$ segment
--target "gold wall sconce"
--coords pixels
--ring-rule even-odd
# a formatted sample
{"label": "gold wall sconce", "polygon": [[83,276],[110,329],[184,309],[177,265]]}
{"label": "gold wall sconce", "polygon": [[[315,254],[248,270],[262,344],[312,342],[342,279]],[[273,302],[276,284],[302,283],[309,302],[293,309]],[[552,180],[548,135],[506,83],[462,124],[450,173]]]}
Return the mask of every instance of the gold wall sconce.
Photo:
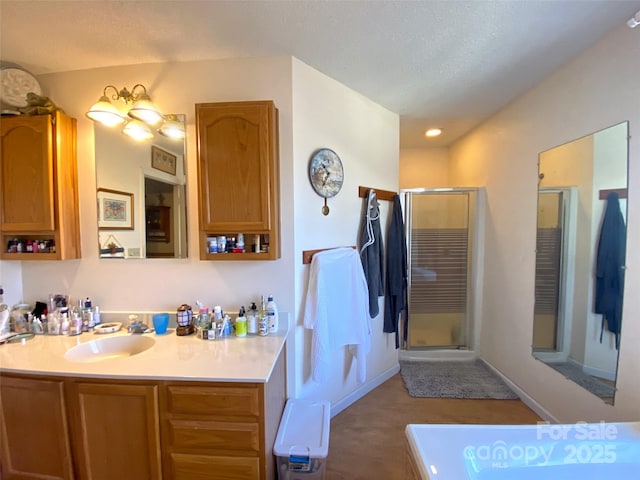
{"label": "gold wall sconce", "polygon": [[[164,115],[151,100],[144,85],[136,84],[130,91],[125,87],[119,90],[114,85],[108,85],[103,89],[103,94],[95,104],[86,112],[86,116],[93,121],[109,127],[124,125],[122,133],[138,141],[151,139],[154,135],[151,128],[155,128],[160,135],[179,140],[184,139],[185,131],[183,126],[174,115]],[[131,102],[131,107],[124,113],[110,101],[122,100],[127,107]],[[112,93],[111,99],[107,95],[108,91]]]}

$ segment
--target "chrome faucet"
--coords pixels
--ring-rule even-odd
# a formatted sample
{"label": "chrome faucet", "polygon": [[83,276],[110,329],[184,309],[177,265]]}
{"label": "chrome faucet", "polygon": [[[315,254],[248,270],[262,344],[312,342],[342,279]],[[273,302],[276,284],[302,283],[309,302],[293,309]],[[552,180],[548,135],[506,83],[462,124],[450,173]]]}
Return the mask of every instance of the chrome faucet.
{"label": "chrome faucet", "polygon": [[135,334],[140,334],[145,333],[149,331],[148,325],[139,320],[138,315],[132,314],[128,316],[130,323],[127,328],[127,332]]}

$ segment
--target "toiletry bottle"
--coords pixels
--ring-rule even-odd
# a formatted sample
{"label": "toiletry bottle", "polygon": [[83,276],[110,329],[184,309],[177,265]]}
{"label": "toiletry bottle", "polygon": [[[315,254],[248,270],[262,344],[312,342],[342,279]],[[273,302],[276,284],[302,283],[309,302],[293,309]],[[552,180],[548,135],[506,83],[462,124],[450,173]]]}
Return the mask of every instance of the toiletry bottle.
{"label": "toiletry bottle", "polygon": [[101,318],[100,309],[98,305],[97,304],[94,308],[93,318],[95,327],[101,323]]}
{"label": "toiletry bottle", "polygon": [[217,337],[223,336],[223,329],[222,331],[223,323],[223,319],[221,306],[215,305],[213,310],[212,327],[215,328],[218,334]]}
{"label": "toiletry bottle", "polygon": [[257,308],[255,302],[252,302],[250,308],[247,318],[247,333],[255,336],[258,332],[257,321]]}
{"label": "toiletry bottle", "polygon": [[239,311],[239,313],[235,323],[236,336],[243,337],[247,335],[247,319],[245,315],[245,309],[243,305]]}
{"label": "toiletry bottle", "polygon": [[258,321],[258,336],[267,336],[269,332],[268,314],[267,314],[264,296],[261,296],[261,308],[259,312]]}
{"label": "toiletry bottle", "polygon": [[279,316],[277,306],[273,298],[273,295],[269,295],[266,307],[267,315],[269,319],[269,333],[277,333],[279,326]]}
{"label": "toiletry bottle", "polygon": [[224,332],[224,336],[228,336],[232,335],[232,325],[230,316],[226,313],[223,318]]}
{"label": "toiletry bottle", "polygon": [[69,327],[69,335],[78,335],[82,333],[82,319],[78,311],[73,311],[71,314],[71,319]]}
{"label": "toiletry bottle", "polygon": [[210,322],[209,311],[208,307],[203,306],[199,308],[199,326],[204,330],[208,330],[210,326]]}
{"label": "toiletry bottle", "polygon": [[93,317],[92,303],[89,297],[87,297],[84,303],[84,308],[82,313],[83,317],[83,331],[93,330],[95,323]]}
{"label": "toiletry bottle", "polygon": [[60,327],[60,331],[61,335],[68,335],[69,333],[69,323],[67,311],[62,314],[62,322]]}
{"label": "toiletry bottle", "polygon": [[239,251],[239,253],[244,253],[245,251],[244,233],[239,233],[237,236],[237,242],[236,246]]}

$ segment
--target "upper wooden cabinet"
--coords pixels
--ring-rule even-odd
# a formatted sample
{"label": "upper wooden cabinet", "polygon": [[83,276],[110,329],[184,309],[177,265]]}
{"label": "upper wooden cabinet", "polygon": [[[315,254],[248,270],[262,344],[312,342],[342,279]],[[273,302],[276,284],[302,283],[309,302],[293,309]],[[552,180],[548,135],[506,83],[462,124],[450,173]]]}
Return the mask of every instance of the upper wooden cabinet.
{"label": "upper wooden cabinet", "polygon": [[76,120],[60,112],[48,115],[0,117],[0,259],[66,259],[81,258],[78,208],[76,138]]}
{"label": "upper wooden cabinet", "polygon": [[[198,151],[200,258],[208,260],[227,260],[254,259],[272,260],[280,257],[279,179],[278,113],[272,101],[253,101],[249,102],[211,103],[196,104],[196,120]],[[213,253],[209,247],[214,238],[222,236],[236,238],[241,233],[244,237],[246,253]],[[255,244],[255,238],[259,239],[259,252]]]}

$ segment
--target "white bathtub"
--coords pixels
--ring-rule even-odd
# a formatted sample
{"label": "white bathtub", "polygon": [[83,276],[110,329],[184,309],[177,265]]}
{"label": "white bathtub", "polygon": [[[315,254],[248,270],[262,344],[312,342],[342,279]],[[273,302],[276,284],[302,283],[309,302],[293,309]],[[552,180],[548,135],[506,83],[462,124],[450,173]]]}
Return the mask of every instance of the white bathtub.
{"label": "white bathtub", "polygon": [[594,479],[637,480],[640,476],[640,422],[616,423],[601,422],[560,425],[543,423],[532,425],[407,425],[406,430],[409,452],[420,479],[435,480],[527,480]]}

